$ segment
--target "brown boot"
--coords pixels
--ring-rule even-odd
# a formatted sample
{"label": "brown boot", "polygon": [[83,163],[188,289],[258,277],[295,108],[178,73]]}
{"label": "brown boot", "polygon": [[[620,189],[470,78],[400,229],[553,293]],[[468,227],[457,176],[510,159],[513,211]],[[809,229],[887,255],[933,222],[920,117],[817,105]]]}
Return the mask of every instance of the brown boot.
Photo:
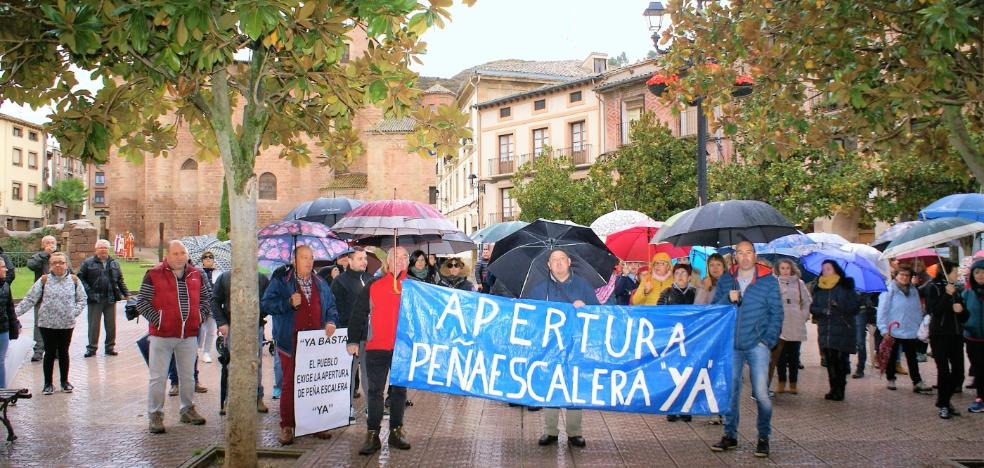
{"label": "brown boot", "polygon": [[901,375],[908,375],[908,373],[901,363],[902,362],[897,362],[896,365],[896,374]]}
{"label": "brown boot", "polygon": [[798,394],[797,383],[795,382],[790,382],[789,385],[788,393],[793,395]]}
{"label": "brown boot", "polygon": [[407,440],[405,437],[402,426],[394,428],[389,431],[388,444],[393,447],[403,450],[408,450],[411,448],[411,444]]}
{"label": "brown boot", "polygon": [[775,391],[776,394],[786,393],[786,385],[787,385],[786,381],[778,381],[776,390]]}
{"label": "brown boot", "polygon": [[294,441],[294,428],[290,427],[281,428],[278,438],[278,442],[282,445],[291,445]]}
{"label": "brown boot", "polygon": [[381,443],[378,430],[371,430],[367,432],[365,441],[359,452],[360,455],[370,455],[380,450],[381,448]]}
{"label": "brown boot", "polygon": [[260,413],[268,413],[269,411],[268,407],[264,404],[262,398],[257,398],[257,412]]}

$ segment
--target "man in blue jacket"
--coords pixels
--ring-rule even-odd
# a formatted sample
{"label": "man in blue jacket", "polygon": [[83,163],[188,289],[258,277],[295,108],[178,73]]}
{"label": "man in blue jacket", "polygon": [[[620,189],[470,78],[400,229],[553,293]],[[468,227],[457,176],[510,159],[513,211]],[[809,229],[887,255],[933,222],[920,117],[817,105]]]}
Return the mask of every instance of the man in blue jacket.
{"label": "man in blue jacket", "polygon": [[[283,446],[293,443],[295,426],[293,385],[294,377],[294,354],[298,331],[324,329],[327,336],[334,334],[338,320],[338,315],[334,297],[328,284],[313,272],[314,259],[312,250],[307,245],[300,245],[295,249],[293,268],[283,275],[273,278],[263,296],[260,308],[273,317],[273,334],[278,350],[282,371],[285,377],[280,402],[281,431],[278,440]],[[314,435],[319,438],[326,439],[331,437],[327,430]]]}
{"label": "man in blue jacket", "polygon": [[753,396],[757,403],[758,416],[757,420],[758,442],[754,453],[756,457],[767,457],[769,453],[769,442],[772,406],[768,393],[768,371],[771,349],[776,346],[779,340],[783,319],[783,309],[780,290],[778,281],[769,268],[758,264],[753,244],[747,241],[740,241],[735,248],[736,266],[721,276],[713,302],[717,304],[733,304],[738,307],[732,368],[730,410],[725,416],[724,435],[720,442],[710,447],[714,451],[723,451],[737,448],[737,443],[743,370],[747,362],[749,368]]}
{"label": "man in blue jacket", "polygon": [[[586,305],[599,305],[594,289],[587,280],[571,272],[571,259],[565,251],[559,248],[554,248],[549,254],[547,264],[550,274],[548,279],[542,281],[528,292],[526,298],[540,300],[570,303],[577,309]],[[582,410],[574,409],[567,409],[565,418],[568,442],[573,446],[580,447],[586,447],[586,442],[582,434]],[[560,409],[556,408],[546,408],[544,416],[545,434],[537,441],[540,446],[556,444],[558,440],[559,428],[558,430]]]}

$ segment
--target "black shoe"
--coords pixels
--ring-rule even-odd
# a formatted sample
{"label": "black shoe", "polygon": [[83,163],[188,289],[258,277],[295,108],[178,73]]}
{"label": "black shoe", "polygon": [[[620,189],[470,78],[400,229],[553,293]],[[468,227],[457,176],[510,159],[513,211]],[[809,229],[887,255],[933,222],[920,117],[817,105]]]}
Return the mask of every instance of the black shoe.
{"label": "black shoe", "polygon": [[754,454],[757,457],[761,458],[768,457],[770,452],[769,445],[769,440],[764,438],[759,438],[757,444]]}
{"label": "black shoe", "polygon": [[84,358],[88,358],[93,356],[97,353],[94,351],[86,351],[83,356]]}
{"label": "black shoe", "polygon": [[844,389],[837,389],[833,392],[834,394],[832,400],[835,401],[843,401],[845,398],[845,393]]}
{"label": "black shoe", "polygon": [[507,406],[512,407],[521,407],[522,405],[515,403],[511,403],[511,402],[507,404],[509,405]]}
{"label": "black shoe", "polygon": [[[43,358],[43,352],[39,351],[37,351],[32,355],[31,362],[38,362],[42,360]],[[968,386],[968,388],[974,388],[969,386]]]}
{"label": "black shoe", "polygon": [[721,452],[733,449],[737,447],[738,443],[737,439],[725,436],[718,443],[711,446],[711,450],[715,452]]}
{"label": "black shoe", "polygon": [[119,353],[117,351],[113,350],[110,350],[105,352],[105,354],[109,356],[117,356]]}
{"label": "black shoe", "polygon": [[556,444],[558,441],[558,436],[544,435],[538,439],[538,445],[542,446],[546,446]]}
{"label": "black shoe", "polygon": [[541,410],[543,408],[539,407],[531,406],[527,406],[526,409],[530,412],[537,412]]}
{"label": "black shoe", "polygon": [[388,445],[402,450],[408,450],[411,448],[411,444],[406,440],[405,436],[401,425],[401,427],[392,428],[389,433],[388,440]]}
{"label": "black shoe", "polygon": [[576,436],[572,437],[568,437],[568,441],[570,445],[577,447],[581,447],[582,448],[586,446],[586,442],[583,436]]}
{"label": "black shoe", "polygon": [[947,407],[941,407],[943,408],[939,408],[939,410],[938,414],[941,419],[950,419],[951,417],[950,409]]}
{"label": "black shoe", "polygon": [[858,368],[852,376],[853,379],[859,379],[864,377],[864,373],[863,369],[859,368]]}
{"label": "black shoe", "polygon": [[379,436],[379,430],[375,431],[368,431],[365,441],[359,452],[360,455],[370,455],[380,450],[381,448],[381,442]]}
{"label": "black shoe", "polygon": [[666,420],[669,422],[676,422],[679,418],[679,416],[677,415],[672,414],[666,416]]}
{"label": "black shoe", "polygon": [[62,383],[61,386],[62,392],[67,393],[72,393],[74,389],[74,387],[71,383],[67,382],[66,383]]}
{"label": "black shoe", "polygon": [[835,395],[833,390],[831,390],[831,391],[825,394],[824,397],[825,400],[835,400]]}
{"label": "black shoe", "polygon": [[951,416],[961,416],[961,413],[955,409],[951,404],[948,408]]}
{"label": "black shoe", "polygon": [[54,391],[53,385],[49,384],[44,386],[42,393],[44,395],[51,395],[55,392]]}
{"label": "black shoe", "polygon": [[680,416],[680,420],[684,422],[692,422],[692,416],[686,415],[682,416]]}

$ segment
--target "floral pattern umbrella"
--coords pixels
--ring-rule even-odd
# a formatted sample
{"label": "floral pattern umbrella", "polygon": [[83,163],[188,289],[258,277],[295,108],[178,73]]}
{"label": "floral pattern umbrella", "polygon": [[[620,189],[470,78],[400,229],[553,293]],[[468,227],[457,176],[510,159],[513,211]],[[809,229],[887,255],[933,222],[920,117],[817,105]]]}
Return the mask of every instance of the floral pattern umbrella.
{"label": "floral pattern umbrella", "polygon": [[275,223],[261,229],[258,233],[258,260],[288,263],[292,262],[293,252],[298,245],[307,245],[312,249],[315,260],[331,261],[346,253],[351,251],[348,243],[338,238],[329,228],[319,223],[294,220]]}
{"label": "floral pattern umbrella", "polygon": [[215,236],[205,235],[199,236],[190,236],[179,239],[185,246],[188,251],[189,259],[196,265],[201,265],[201,255],[207,251],[213,253],[216,266],[223,271],[231,271],[232,265],[231,256],[231,241],[219,241]]}

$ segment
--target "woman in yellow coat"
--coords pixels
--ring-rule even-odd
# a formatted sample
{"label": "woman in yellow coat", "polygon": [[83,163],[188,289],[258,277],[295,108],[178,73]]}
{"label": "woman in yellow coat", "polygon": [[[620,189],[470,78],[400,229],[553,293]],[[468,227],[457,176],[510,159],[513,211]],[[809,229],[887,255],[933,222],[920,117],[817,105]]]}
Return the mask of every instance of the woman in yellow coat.
{"label": "woman in yellow coat", "polygon": [[670,271],[671,263],[671,259],[667,253],[659,252],[653,258],[651,264],[651,269],[640,268],[639,273],[639,285],[632,297],[632,305],[657,305],[661,293],[673,284],[673,278]]}

